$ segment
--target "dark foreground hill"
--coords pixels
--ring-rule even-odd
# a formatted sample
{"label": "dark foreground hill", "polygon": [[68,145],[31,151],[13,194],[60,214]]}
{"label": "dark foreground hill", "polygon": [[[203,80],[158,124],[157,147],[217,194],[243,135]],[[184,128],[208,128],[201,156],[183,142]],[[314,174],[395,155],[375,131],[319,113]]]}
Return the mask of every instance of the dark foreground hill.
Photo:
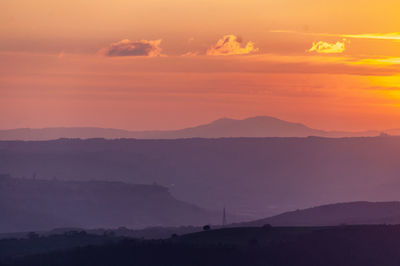
{"label": "dark foreground hill", "polygon": [[341,203],[325,205],[306,209],[293,211],[267,218],[240,224],[242,226],[261,226],[267,224],[278,226],[331,226],[347,224],[400,224],[400,202],[351,202],[349,203]]}
{"label": "dark foreground hill", "polygon": [[51,141],[0,141],[0,173],[9,173],[13,176],[31,178],[36,173],[37,178],[72,180],[110,180],[141,184],[150,184],[154,182],[168,188],[175,197],[202,207],[220,212],[225,204],[228,212],[239,214],[252,215],[251,220],[267,217],[288,211],[337,202],[364,201],[391,201],[400,200],[399,162],[400,154],[400,137],[349,138],[336,139],[309,137],[311,138],[253,138],[207,139],[151,140],[122,139],[118,140],[92,139],[88,140],[70,139],[63,139]]}
{"label": "dark foreground hill", "polygon": [[124,226],[135,228],[150,226],[165,226],[202,225],[206,223],[214,223],[219,221],[219,216],[193,205],[178,200],[171,196],[167,188],[156,185],[134,185],[118,182],[84,181],[85,182],[72,181],[26,180],[1,176],[0,181],[0,232],[13,232],[47,230],[58,227],[101,228],[113,228]]}
{"label": "dark foreground hill", "polygon": [[69,231],[62,234],[54,234],[45,237],[33,232],[25,233],[21,238],[10,238],[0,239],[0,266],[2,261],[8,258],[13,258],[36,254],[46,253],[58,250],[66,250],[71,248],[99,245],[101,245],[120,242],[124,238],[116,236],[112,234],[105,234],[99,235],[93,234],[89,234],[83,231]]}
{"label": "dark foreground hill", "polygon": [[[276,266],[280,265],[295,266],[397,266],[400,260],[400,226],[379,226],[353,226],[300,228],[276,227],[230,228],[210,231],[174,237],[168,240],[141,240],[127,239],[107,244],[73,248],[54,251],[42,252],[38,254],[3,259],[3,265],[24,266],[30,265],[53,266],[73,266],[108,266],[115,265],[124,266],[137,265],[158,266],[163,265],[186,266],[222,266],[226,265],[235,266]],[[3,247],[12,244],[18,249],[22,247],[11,240],[3,240]],[[41,241],[40,239],[30,240],[31,245],[35,245]]]}

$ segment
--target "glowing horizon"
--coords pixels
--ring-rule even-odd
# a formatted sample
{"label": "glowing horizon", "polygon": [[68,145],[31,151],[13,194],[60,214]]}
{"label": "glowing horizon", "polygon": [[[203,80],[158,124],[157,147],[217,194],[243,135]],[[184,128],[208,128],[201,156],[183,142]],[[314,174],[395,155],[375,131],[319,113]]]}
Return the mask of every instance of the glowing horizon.
{"label": "glowing horizon", "polygon": [[[394,0],[370,1],[361,5],[355,0],[327,3],[314,0],[284,1],[217,1],[151,0],[143,2],[100,0],[96,1],[5,0],[0,3],[0,128],[71,126],[92,126],[122,128],[133,130],[158,129],[173,129],[205,123],[223,117],[242,118],[260,115],[276,116],[284,120],[300,122],[314,128],[329,130],[358,130],[400,128],[400,39],[398,14],[399,2]],[[379,18],[385,12],[385,21]]]}

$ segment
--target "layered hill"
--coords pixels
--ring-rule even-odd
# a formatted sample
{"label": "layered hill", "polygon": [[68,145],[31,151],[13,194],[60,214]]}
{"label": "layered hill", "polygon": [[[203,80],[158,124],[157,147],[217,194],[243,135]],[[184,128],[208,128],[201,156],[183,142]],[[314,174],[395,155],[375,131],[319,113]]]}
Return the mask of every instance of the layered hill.
{"label": "layered hill", "polygon": [[133,228],[139,228],[149,226],[163,226],[200,225],[219,221],[219,216],[193,205],[178,200],[171,196],[167,188],[157,185],[133,185],[120,182],[85,181],[84,182],[72,181],[41,180],[12,178],[4,175],[0,177],[0,232],[13,232],[47,230],[59,227],[102,228],[114,228],[122,226]]}
{"label": "layered hill", "polygon": [[251,138],[148,140],[123,139],[117,140],[92,139],[88,140],[68,139],[49,141],[0,141],[0,173],[8,173],[16,177],[32,178],[36,172],[36,178],[68,180],[101,180],[120,181],[137,184],[149,184],[156,183],[169,188],[171,194],[177,198],[220,213],[225,205],[228,212],[243,215],[248,215],[250,220],[267,217],[288,211],[337,202],[364,201],[393,201],[400,200],[399,164],[400,152],[400,137],[347,138],[337,139],[310,137],[308,138]]}

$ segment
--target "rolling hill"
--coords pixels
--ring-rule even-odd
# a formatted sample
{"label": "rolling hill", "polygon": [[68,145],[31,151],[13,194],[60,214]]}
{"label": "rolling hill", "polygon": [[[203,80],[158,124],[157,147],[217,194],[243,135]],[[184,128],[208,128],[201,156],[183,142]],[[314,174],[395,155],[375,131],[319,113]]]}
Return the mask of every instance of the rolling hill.
{"label": "rolling hill", "polygon": [[400,202],[366,202],[361,201],[359,202],[354,202],[340,203],[325,205],[299,210],[289,212],[263,219],[258,220],[251,222],[240,224],[242,226],[261,226],[267,224],[275,226],[333,226],[347,224],[347,225],[378,224],[400,224]]}
{"label": "rolling hill", "polygon": [[86,181],[69,181],[22,179],[13,178],[6,176],[0,176],[0,232],[17,232],[47,230],[58,227],[99,228],[116,228],[122,226],[133,228],[139,228],[149,226],[166,226],[199,225],[219,221],[221,215],[206,211],[196,206],[178,200],[171,196],[167,188],[157,185],[133,185],[120,182]]}

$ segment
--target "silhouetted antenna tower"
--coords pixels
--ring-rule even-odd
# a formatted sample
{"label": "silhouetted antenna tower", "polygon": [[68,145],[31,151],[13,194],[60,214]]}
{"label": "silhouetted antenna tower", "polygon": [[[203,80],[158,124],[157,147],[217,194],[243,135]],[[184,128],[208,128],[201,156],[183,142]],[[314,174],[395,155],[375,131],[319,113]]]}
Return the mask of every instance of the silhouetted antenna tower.
{"label": "silhouetted antenna tower", "polygon": [[226,214],[226,210],[224,206],[223,210],[222,223],[222,224],[224,227],[227,223]]}

